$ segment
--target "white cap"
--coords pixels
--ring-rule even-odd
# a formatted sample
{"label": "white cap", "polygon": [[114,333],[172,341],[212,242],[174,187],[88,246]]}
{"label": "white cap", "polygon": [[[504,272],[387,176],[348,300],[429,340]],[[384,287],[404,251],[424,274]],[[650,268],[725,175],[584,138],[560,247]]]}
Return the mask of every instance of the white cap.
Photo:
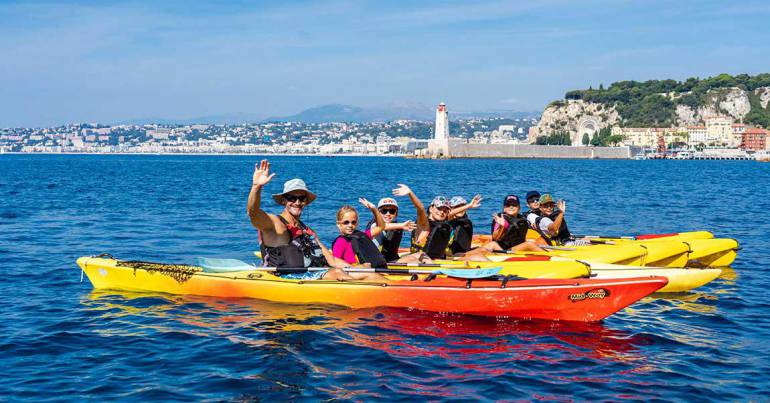
{"label": "white cap", "polygon": [[384,206],[394,206],[398,208],[398,204],[396,200],[392,198],[381,198],[378,203],[377,208],[380,208]]}

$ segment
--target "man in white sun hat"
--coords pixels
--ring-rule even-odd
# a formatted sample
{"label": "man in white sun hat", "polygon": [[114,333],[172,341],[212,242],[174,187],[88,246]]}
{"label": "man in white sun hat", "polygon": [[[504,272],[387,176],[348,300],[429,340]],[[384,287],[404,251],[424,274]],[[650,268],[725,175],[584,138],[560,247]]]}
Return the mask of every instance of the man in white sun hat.
{"label": "man in white sun hat", "polygon": [[283,277],[307,280],[320,279],[331,279],[344,280],[353,278],[338,268],[348,267],[347,263],[335,258],[318,240],[314,231],[300,220],[304,208],[316,199],[316,195],[308,189],[304,181],[297,178],[285,182],[281,193],[273,194],[272,197],[275,202],[283,207],[283,211],[277,215],[267,213],[261,207],[261,190],[276,174],[270,174],[270,163],[263,159],[255,168],[252,186],[248,199],[247,212],[252,224],[259,232],[260,247],[265,266],[281,268],[334,267],[325,271],[311,271],[300,273],[283,274]]}

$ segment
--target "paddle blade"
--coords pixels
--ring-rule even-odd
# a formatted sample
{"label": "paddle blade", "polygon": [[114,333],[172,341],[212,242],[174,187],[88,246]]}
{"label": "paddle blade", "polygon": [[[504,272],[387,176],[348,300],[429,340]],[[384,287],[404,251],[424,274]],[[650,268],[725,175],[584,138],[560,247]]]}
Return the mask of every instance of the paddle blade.
{"label": "paddle blade", "polygon": [[443,268],[436,271],[437,274],[443,274],[451,277],[471,279],[485,278],[499,275],[502,268],[500,267],[491,267],[493,268],[473,269],[467,269],[461,268],[457,269],[449,268]]}
{"label": "paddle blade", "polygon": [[236,259],[228,259],[210,258],[198,257],[196,260],[196,265],[202,267],[205,272],[218,273],[235,272],[239,271],[256,270],[258,269],[258,267]]}

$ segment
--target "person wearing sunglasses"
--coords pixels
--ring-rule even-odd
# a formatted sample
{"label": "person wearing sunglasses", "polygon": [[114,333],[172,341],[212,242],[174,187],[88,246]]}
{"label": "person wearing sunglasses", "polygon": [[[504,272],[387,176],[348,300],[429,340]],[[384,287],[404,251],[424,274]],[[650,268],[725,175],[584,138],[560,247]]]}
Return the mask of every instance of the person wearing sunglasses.
{"label": "person wearing sunglasses", "polygon": [[[449,221],[453,215],[468,209],[470,205],[460,207],[453,211],[449,202],[443,195],[436,196],[426,211],[420,201],[405,184],[394,190],[394,195],[409,195],[418,210],[417,227],[412,233],[411,248],[412,253],[424,253],[431,259],[445,259],[453,254],[449,245],[452,240],[452,228]],[[467,260],[487,260],[482,254],[483,250],[471,250],[460,259]]]}
{"label": "person wearing sunglasses", "polygon": [[514,195],[507,195],[504,200],[502,213],[494,214],[492,224],[492,240],[481,247],[490,251],[506,250],[504,251],[545,251],[534,243],[526,240],[526,236],[528,229],[528,225],[526,219],[520,213],[520,202],[518,196]]}
{"label": "person wearing sunglasses", "polygon": [[530,214],[533,214],[532,220],[536,219],[540,214],[540,208],[539,199],[542,195],[537,191],[530,191],[526,193],[525,199],[527,204],[528,210],[523,215],[528,222],[530,219]]}
{"label": "person wearing sunglasses", "polygon": [[461,253],[466,253],[472,249],[473,228],[473,224],[467,214],[467,210],[479,207],[482,199],[480,195],[475,195],[469,204],[465,198],[460,196],[456,196],[451,199],[449,203],[452,210],[450,212],[450,219],[449,223],[452,228],[452,235],[449,247],[453,255]]}
{"label": "person wearing sunglasses", "polygon": [[[372,238],[380,234],[385,226],[385,221],[377,208],[370,202],[364,198],[360,198],[359,202],[373,213],[375,225],[363,231],[358,230],[359,217],[356,209],[348,205],[341,207],[336,214],[337,224],[340,234],[332,244],[332,252],[335,258],[343,260],[349,264],[377,268],[387,268],[387,262]],[[349,275],[355,279],[366,280],[380,280],[384,277],[374,273],[350,273]]]}
{"label": "person wearing sunglasses", "polygon": [[[387,261],[391,262],[399,260],[399,250],[403,236],[404,231],[413,231],[417,225],[413,221],[409,220],[402,222],[397,221],[399,209],[397,201],[391,197],[381,198],[377,205],[377,207],[385,222],[384,230],[378,234],[373,236],[373,241]],[[372,229],[377,225],[374,218],[367,223],[367,228]]]}
{"label": "person wearing sunglasses", "polygon": [[303,180],[296,178],[284,183],[283,192],[272,195],[273,200],[284,208],[278,215],[268,213],[261,208],[261,194],[264,187],[276,175],[270,173],[270,163],[263,159],[255,168],[252,180],[252,185],[247,204],[247,213],[253,226],[257,229],[264,266],[283,268],[322,267],[331,267],[327,270],[280,274],[282,277],[307,280],[322,279],[333,279],[342,280],[353,279],[340,269],[349,266],[346,262],[335,258],[331,252],[319,241],[314,231],[300,220],[303,209],[316,199],[316,195],[309,190]]}
{"label": "person wearing sunglasses", "polygon": [[527,216],[527,220],[531,228],[538,232],[540,236],[538,243],[546,245],[566,245],[571,244],[571,236],[564,217],[566,210],[566,202],[562,200],[555,202],[550,194],[543,194],[539,199],[539,214],[532,213]]}

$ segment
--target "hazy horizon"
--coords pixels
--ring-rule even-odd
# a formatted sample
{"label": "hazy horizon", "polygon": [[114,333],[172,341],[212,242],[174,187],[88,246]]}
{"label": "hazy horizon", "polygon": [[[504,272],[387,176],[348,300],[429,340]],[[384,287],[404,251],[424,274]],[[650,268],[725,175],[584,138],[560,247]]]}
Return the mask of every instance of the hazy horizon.
{"label": "hazy horizon", "polygon": [[272,2],[223,4],[175,2],[29,2],[0,1],[0,49],[4,62],[0,66],[0,127],[37,127],[79,122],[116,122],[152,118],[178,120],[217,115],[288,116],[319,105],[340,104],[368,107],[397,103],[433,105],[442,100],[456,111],[508,110],[513,111],[537,111],[569,90],[622,80],[683,79],[693,76],[767,72],[769,34],[762,29],[770,13],[770,5],[759,1],[731,2],[593,1],[485,2],[474,4],[450,1],[414,4],[399,2]]}

